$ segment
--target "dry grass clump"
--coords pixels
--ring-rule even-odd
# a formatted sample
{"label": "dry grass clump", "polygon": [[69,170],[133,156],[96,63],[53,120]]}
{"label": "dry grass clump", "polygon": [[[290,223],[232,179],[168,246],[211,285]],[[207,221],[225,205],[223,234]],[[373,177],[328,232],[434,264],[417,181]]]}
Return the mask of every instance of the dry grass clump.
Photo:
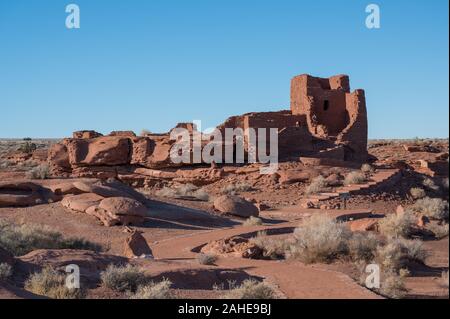
{"label": "dry grass clump", "polygon": [[212,254],[201,253],[199,254],[198,254],[196,258],[199,264],[204,265],[214,265],[217,260],[217,256]]}
{"label": "dry grass clump", "polygon": [[424,262],[428,255],[423,246],[423,242],[419,240],[410,240],[400,239],[390,239],[385,245],[377,247],[374,260],[386,271],[396,272],[407,267],[410,262],[415,262],[424,263]]}
{"label": "dry grass clump", "polygon": [[348,242],[348,249],[350,257],[355,261],[361,261],[368,262],[372,261],[375,256],[375,252],[380,244],[378,238],[372,233],[354,233]]}
{"label": "dry grass clump", "polygon": [[13,271],[12,266],[6,263],[0,263],[0,282],[5,281],[11,276]]}
{"label": "dry grass clump", "polygon": [[421,199],[425,197],[426,197],[426,193],[424,189],[415,187],[417,188],[412,188],[410,189],[410,193],[413,199],[418,200],[416,199]]}
{"label": "dry grass clump", "polygon": [[435,183],[432,179],[428,178],[427,178],[423,180],[422,185],[429,189],[433,190],[434,191],[439,191],[439,186],[435,184]]}
{"label": "dry grass clump", "polygon": [[441,220],[448,220],[449,216],[449,207],[448,202],[439,198],[432,198],[426,197],[418,200],[411,208],[414,211],[422,214],[432,219]]}
{"label": "dry grass clump", "polygon": [[380,233],[388,237],[397,238],[399,237],[408,238],[410,237],[414,229],[415,223],[416,225],[416,220],[413,214],[408,211],[404,213],[398,214],[391,214],[386,217],[379,222],[379,227]]}
{"label": "dry grass clump", "polygon": [[328,186],[328,183],[326,179],[321,175],[318,176],[311,181],[310,185],[308,185],[305,191],[305,192],[307,195],[316,194],[325,191]]}
{"label": "dry grass clump", "polygon": [[374,172],[376,170],[369,164],[363,164],[361,167],[361,171],[366,174],[369,174]]}
{"label": "dry grass clump", "polygon": [[26,174],[27,178],[32,179],[48,179],[50,176],[50,168],[48,164],[42,164],[33,168]]}
{"label": "dry grass clump", "polygon": [[275,293],[273,289],[269,286],[263,282],[259,282],[253,279],[248,279],[243,281],[241,285],[233,287],[228,291],[224,297],[227,299],[245,299],[249,300],[254,299],[252,300],[265,299],[275,299]]}
{"label": "dry grass clump", "polygon": [[344,180],[344,185],[348,186],[349,185],[364,184],[367,180],[367,179],[364,173],[359,171],[353,171],[346,175],[345,179]]}
{"label": "dry grass clump", "polygon": [[138,287],[135,293],[129,293],[129,299],[173,299],[174,297],[171,292],[170,287],[172,286],[172,282],[166,279],[165,279],[157,283],[151,282],[145,285]]}
{"label": "dry grass clump", "polygon": [[34,274],[27,280],[25,284],[25,288],[35,294],[48,297],[54,299],[79,299],[83,297],[83,291],[80,289],[72,289],[67,287],[65,282],[66,276],[51,268],[47,267],[40,272]]}
{"label": "dry grass clump", "polygon": [[294,232],[294,243],[290,245],[288,252],[289,257],[301,260],[306,263],[326,262],[330,262],[343,255],[348,255],[348,242],[352,236],[351,231],[344,225],[325,215],[314,215],[307,220],[298,228]]}
{"label": "dry grass clump", "polygon": [[5,169],[11,166],[12,165],[11,161],[2,159],[0,159],[0,169]]}
{"label": "dry grass clump", "polygon": [[445,223],[444,224],[434,223],[433,222],[428,224],[427,223],[426,229],[430,231],[434,234],[437,239],[442,239],[449,236],[449,224]]}
{"label": "dry grass clump", "polygon": [[188,198],[195,199],[201,201],[209,201],[210,197],[208,193],[196,186],[192,184],[186,184],[173,188],[165,187],[156,193],[159,196],[169,198],[175,198],[184,199]]}
{"label": "dry grass clump", "polygon": [[253,191],[254,189],[252,186],[246,183],[240,183],[236,184],[231,184],[226,186],[222,189],[222,193],[224,194],[231,195],[235,195],[240,193],[245,192]]}
{"label": "dry grass clump", "polygon": [[17,225],[8,223],[4,221],[0,221],[0,246],[15,256],[21,256],[38,249],[79,249],[86,250],[101,251],[102,247],[98,244],[94,243],[78,238],[64,238],[62,234],[52,230],[48,227],[35,225],[25,224]]}
{"label": "dry grass clump", "polygon": [[251,217],[244,221],[243,226],[258,226],[263,224],[263,223],[262,219],[257,217],[251,216]]}
{"label": "dry grass clump", "polygon": [[146,274],[138,267],[130,265],[123,266],[109,265],[107,269],[101,273],[101,277],[102,285],[107,288],[120,292],[136,292],[139,286],[144,286],[150,282]]}
{"label": "dry grass clump", "polygon": [[381,276],[382,281],[380,285],[379,293],[386,297],[394,299],[399,299],[404,298],[405,294],[406,294],[407,290],[405,286],[405,279],[409,274],[409,270],[403,269],[398,272],[387,271],[382,273]]}
{"label": "dry grass clump", "polygon": [[449,189],[449,178],[447,177],[448,178],[444,178],[441,182],[442,187],[447,190]]}
{"label": "dry grass clump", "polygon": [[284,258],[287,247],[286,241],[278,239],[268,236],[266,232],[262,231],[257,233],[256,237],[250,239],[250,243],[255,245],[262,250],[264,258],[277,259]]}

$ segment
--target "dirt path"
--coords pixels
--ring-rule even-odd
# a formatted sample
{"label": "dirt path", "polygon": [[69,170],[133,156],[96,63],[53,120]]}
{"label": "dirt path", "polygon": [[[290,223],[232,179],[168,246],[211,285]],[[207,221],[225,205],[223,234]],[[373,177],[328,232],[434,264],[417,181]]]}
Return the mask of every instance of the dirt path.
{"label": "dirt path", "polygon": [[[344,274],[338,272],[304,264],[294,261],[275,261],[255,260],[239,258],[220,258],[217,262],[217,267],[247,271],[248,274],[265,278],[269,282],[277,287],[287,298],[298,299],[319,298],[336,299],[372,299],[380,297],[355,283],[351,278]],[[300,221],[297,220],[272,226],[241,227],[209,231],[162,241],[153,244],[152,248],[156,259],[175,260],[181,259],[195,260],[196,253],[192,251],[211,241],[249,233],[253,233],[262,230],[286,230],[297,226]]]}

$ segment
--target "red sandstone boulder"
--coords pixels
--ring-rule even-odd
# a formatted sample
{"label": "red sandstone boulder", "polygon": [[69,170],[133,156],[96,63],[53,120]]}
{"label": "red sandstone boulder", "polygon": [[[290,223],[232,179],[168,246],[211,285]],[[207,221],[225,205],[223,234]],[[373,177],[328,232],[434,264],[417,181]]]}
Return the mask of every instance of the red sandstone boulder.
{"label": "red sandstone boulder", "polygon": [[102,134],[92,130],[82,130],[84,131],[79,131],[73,132],[73,138],[76,139],[90,139],[99,137],[103,136]]}
{"label": "red sandstone boulder", "polygon": [[365,219],[354,220],[356,221],[349,222],[351,231],[356,232],[377,231],[378,229],[379,223],[379,219],[371,218],[363,218]]}
{"label": "red sandstone boulder", "polygon": [[180,166],[172,163],[170,156],[171,149],[175,141],[170,140],[169,135],[165,135],[161,136],[143,137],[137,137],[132,139],[132,146],[131,165],[141,165],[148,168],[158,168],[176,166]]}
{"label": "red sandstone boulder", "polygon": [[248,239],[237,236],[225,239],[217,240],[213,241],[202,247],[201,252],[205,254],[211,254],[211,255],[227,257],[229,256],[234,257],[238,257],[256,259],[260,259],[263,255],[263,251],[253,243],[250,243]]}
{"label": "red sandstone boulder", "polygon": [[91,193],[84,193],[84,194],[68,196],[64,197],[61,203],[65,208],[78,212],[86,212],[86,210],[90,207],[97,205],[104,199],[104,197]]}
{"label": "red sandstone boulder", "polygon": [[122,197],[114,197],[112,198],[107,198],[101,201],[99,205],[94,205],[86,210],[87,214],[97,217],[104,225],[108,227],[116,225],[138,225],[143,223],[148,209],[142,204],[134,199]]}
{"label": "red sandstone boulder", "polygon": [[224,214],[229,214],[245,218],[252,216],[257,217],[259,216],[259,211],[257,207],[252,203],[241,198],[237,196],[229,195],[225,195],[217,198],[214,202],[214,208],[218,211]]}
{"label": "red sandstone boulder", "polygon": [[128,258],[153,258],[153,254],[151,249],[148,244],[145,238],[143,237],[141,232],[134,230],[126,230],[132,234],[126,239],[124,247],[124,255]]}
{"label": "red sandstone boulder", "polygon": [[301,182],[305,182],[309,181],[310,177],[309,173],[302,170],[283,170],[278,172],[278,173],[280,177],[278,181],[282,184],[291,184]]}
{"label": "red sandstone boulder", "polygon": [[69,160],[71,165],[86,166],[106,165],[104,166],[124,165],[130,163],[130,139],[123,137],[107,136],[93,139],[73,139],[67,141],[67,147],[69,154]]}
{"label": "red sandstone boulder", "polygon": [[130,195],[115,188],[106,185],[102,185],[101,182],[94,182],[96,183],[88,182],[77,181],[73,183],[73,184],[77,189],[83,192],[88,193],[93,193],[105,198],[114,197],[131,197]]}
{"label": "red sandstone boulder", "polygon": [[0,183],[0,207],[23,207],[36,205],[46,203],[55,200],[55,195],[50,190],[45,188],[41,186],[30,182],[26,182],[10,183]]}

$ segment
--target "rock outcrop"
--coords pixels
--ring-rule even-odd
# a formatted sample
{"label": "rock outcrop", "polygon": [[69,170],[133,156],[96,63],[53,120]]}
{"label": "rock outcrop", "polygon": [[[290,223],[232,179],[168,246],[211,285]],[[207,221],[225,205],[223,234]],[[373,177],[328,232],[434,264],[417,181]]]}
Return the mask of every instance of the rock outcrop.
{"label": "rock outcrop", "polygon": [[227,214],[234,215],[239,217],[246,218],[252,216],[256,217],[259,216],[259,209],[252,203],[244,199],[237,196],[231,195],[223,195],[214,200],[214,209],[223,214]]}

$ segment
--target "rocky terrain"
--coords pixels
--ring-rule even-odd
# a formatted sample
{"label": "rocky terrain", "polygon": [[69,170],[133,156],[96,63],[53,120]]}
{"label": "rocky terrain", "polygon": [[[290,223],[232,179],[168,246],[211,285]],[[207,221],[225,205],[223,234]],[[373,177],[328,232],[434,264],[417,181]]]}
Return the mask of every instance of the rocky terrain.
{"label": "rocky terrain", "polygon": [[[280,162],[277,170],[269,174],[260,174],[264,164],[246,162],[241,164],[202,162],[192,165],[171,163],[170,156],[173,143],[167,134],[116,132],[105,135],[92,131],[75,132],[72,137],[59,140],[0,140],[0,298],[109,298],[113,299],[212,298],[254,299],[275,298],[355,298],[370,299],[393,298],[448,298],[448,260],[449,252],[448,221],[448,140],[386,140],[368,141],[364,90],[350,91],[348,76],[339,76],[323,79],[304,75],[293,79],[291,111],[246,114],[228,119],[219,129],[275,126],[279,128]],[[80,289],[66,286],[66,266],[75,265],[80,269]],[[380,285],[370,286],[366,281],[374,264],[378,268]],[[195,128],[189,123],[176,125],[195,135]],[[338,115],[344,118],[336,123],[329,120]],[[330,107],[335,113],[325,113]]]}

